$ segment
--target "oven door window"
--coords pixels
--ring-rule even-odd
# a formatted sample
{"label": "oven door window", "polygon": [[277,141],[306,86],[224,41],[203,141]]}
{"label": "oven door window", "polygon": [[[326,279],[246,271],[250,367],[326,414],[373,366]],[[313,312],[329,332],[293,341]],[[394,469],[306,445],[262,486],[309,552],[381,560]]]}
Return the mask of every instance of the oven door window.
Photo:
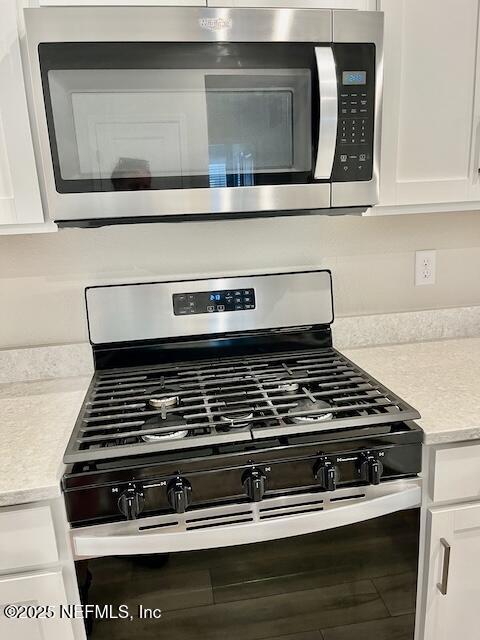
{"label": "oven door window", "polygon": [[40,44],[39,51],[48,125],[57,191],[61,193],[158,189],[181,189],[312,183],[313,140],[317,139],[318,113],[318,84],[315,77],[314,49],[311,45],[291,44],[216,44],[112,43],[70,44]]}
{"label": "oven door window", "polygon": [[[163,638],[173,640],[344,640],[371,638],[378,640],[413,640],[415,609],[419,529],[419,511],[412,509],[347,526],[303,536],[241,546],[168,554],[99,558],[76,564],[83,600],[101,609],[108,604],[116,614],[120,605],[126,605],[134,620],[93,618],[91,640],[107,640]],[[211,535],[215,541],[216,529],[212,526]],[[138,613],[147,610],[142,619]]]}

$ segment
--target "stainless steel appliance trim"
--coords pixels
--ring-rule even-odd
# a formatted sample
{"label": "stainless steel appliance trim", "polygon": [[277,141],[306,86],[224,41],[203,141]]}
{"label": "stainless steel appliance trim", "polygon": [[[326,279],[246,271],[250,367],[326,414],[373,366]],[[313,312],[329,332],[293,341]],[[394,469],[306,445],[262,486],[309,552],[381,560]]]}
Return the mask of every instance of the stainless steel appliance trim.
{"label": "stainless steel appliance trim", "polygon": [[[260,502],[229,505],[188,511],[183,514],[169,514],[75,529],[71,534],[76,559],[88,557],[188,551],[254,543],[296,536],[330,529],[368,520],[401,510],[418,507],[421,501],[421,479],[386,481],[380,485],[340,489],[333,492],[319,492],[266,499]],[[201,528],[194,525],[202,517]],[[312,510],[308,511],[310,501]]]}
{"label": "stainless steel appliance trim", "polygon": [[24,8],[28,44],[32,59],[40,42],[255,42],[303,42],[326,43],[332,42],[332,11],[328,9],[299,9],[281,8],[273,9],[184,7],[120,6],[111,7],[99,6],[94,7]]}
{"label": "stainless steel appliance trim", "polygon": [[451,547],[447,540],[441,537],[440,543],[443,548],[444,552],[442,574],[441,582],[437,584],[437,588],[443,596],[447,596],[449,572],[451,552]]}
{"label": "stainless steel appliance trim", "polygon": [[[279,185],[247,187],[182,189],[170,190],[78,193],[72,194],[60,194],[56,191],[51,160],[49,166],[44,165],[49,216],[55,220],[73,220],[99,218],[124,218],[145,216],[152,217],[184,216],[187,220],[189,215],[228,214],[264,211],[268,212],[281,211],[330,209],[331,184]],[[49,154],[49,150],[44,147],[43,152]]]}
{"label": "stainless steel appliance trim", "polygon": [[330,179],[335,154],[338,118],[338,92],[335,62],[331,47],[315,47],[315,54],[318,72],[320,105],[320,114],[317,157],[314,174],[315,179]]}
{"label": "stainless steel appliance trim", "polygon": [[376,78],[375,89],[374,139],[373,152],[373,172],[371,181],[345,182],[332,182],[331,202],[333,207],[365,206],[378,204],[379,198],[379,181],[381,142],[382,101],[383,89],[383,26],[384,20],[382,12],[352,11],[333,11],[333,41],[337,43],[362,42],[373,43],[375,47]]}
{"label": "stainless steel appliance trim", "polygon": [[[147,283],[92,287],[86,289],[86,296],[89,331],[92,344],[103,344],[141,340],[224,333],[235,331],[244,331],[318,324],[330,324],[333,320],[333,308],[331,274],[327,270],[306,272],[168,282]],[[172,294],[255,288],[256,308],[250,310],[218,312],[202,314],[174,316]]]}

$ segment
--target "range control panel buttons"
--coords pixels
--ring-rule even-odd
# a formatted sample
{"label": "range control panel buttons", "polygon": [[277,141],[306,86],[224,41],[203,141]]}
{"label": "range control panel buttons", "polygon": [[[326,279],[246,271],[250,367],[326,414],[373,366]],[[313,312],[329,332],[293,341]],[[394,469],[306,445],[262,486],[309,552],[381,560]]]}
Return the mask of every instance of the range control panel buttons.
{"label": "range control panel buttons", "polygon": [[191,293],[173,294],[173,307],[174,315],[181,316],[196,314],[204,314],[251,310],[256,308],[255,291],[252,287],[248,289],[227,290],[200,292]]}

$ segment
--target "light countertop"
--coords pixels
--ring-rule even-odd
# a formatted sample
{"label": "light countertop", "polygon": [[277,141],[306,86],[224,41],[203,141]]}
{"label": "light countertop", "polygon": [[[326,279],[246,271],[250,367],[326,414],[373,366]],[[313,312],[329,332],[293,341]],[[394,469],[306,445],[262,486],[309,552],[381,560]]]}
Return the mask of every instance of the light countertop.
{"label": "light countertop", "polygon": [[0,385],[0,507],[54,498],[61,494],[60,479],[63,472],[62,460],[65,447],[70,436],[91,378],[83,376],[79,377],[61,378],[34,382],[12,383]]}
{"label": "light countertop", "polygon": [[[345,355],[417,409],[423,417],[418,422],[425,432],[425,443],[430,444],[449,443],[480,438],[480,338],[463,339],[344,350]],[[90,381],[89,375],[30,382],[0,384],[0,507],[52,498],[60,496],[60,479],[63,472],[62,456]]]}
{"label": "light countertop", "polygon": [[345,355],[420,412],[422,418],[416,421],[425,432],[425,444],[439,444],[480,438],[480,338],[464,338],[464,339],[394,345],[360,349],[344,350]]}

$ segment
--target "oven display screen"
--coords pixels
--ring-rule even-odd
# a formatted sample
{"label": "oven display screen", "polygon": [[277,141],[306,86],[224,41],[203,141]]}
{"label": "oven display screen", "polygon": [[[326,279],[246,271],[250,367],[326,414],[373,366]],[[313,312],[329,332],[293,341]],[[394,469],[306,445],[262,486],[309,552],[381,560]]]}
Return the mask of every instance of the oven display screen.
{"label": "oven display screen", "polygon": [[231,290],[223,290],[202,292],[186,293],[179,293],[173,294],[173,307],[174,315],[178,316],[195,314],[218,313],[233,311],[239,311],[255,309],[255,289],[233,289]]}
{"label": "oven display screen", "polygon": [[342,74],[342,81],[343,85],[366,85],[366,71],[343,71]]}

